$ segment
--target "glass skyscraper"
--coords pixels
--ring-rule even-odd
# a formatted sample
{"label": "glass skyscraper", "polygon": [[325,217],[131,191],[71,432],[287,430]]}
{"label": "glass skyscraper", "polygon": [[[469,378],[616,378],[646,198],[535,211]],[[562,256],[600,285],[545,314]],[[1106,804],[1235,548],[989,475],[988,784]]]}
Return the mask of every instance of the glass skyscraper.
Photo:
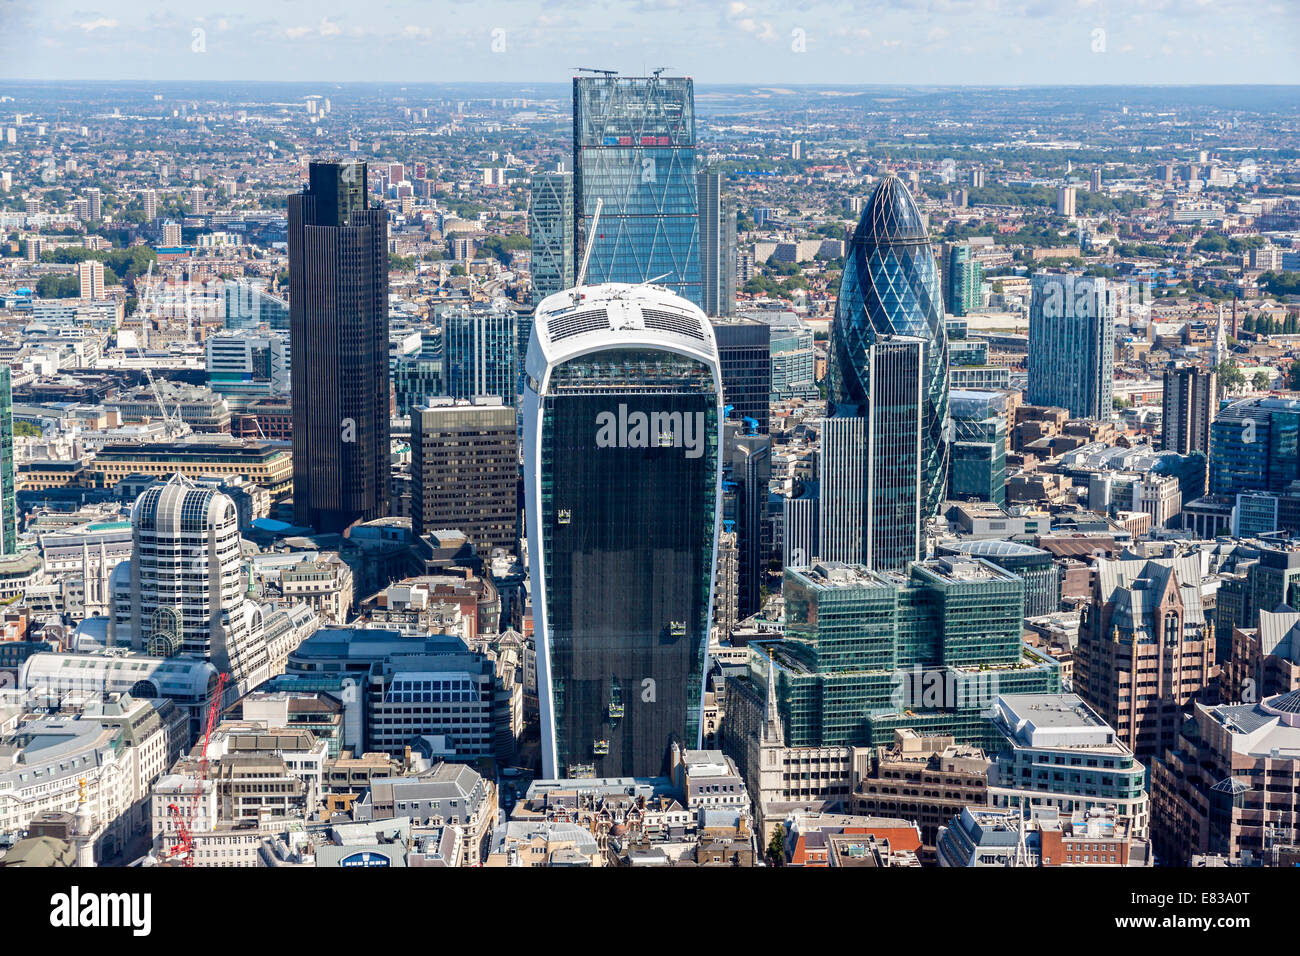
{"label": "glass skyscraper", "polygon": [[514,311],[499,300],[488,309],[457,307],[442,315],[442,338],[444,354],[443,374],[447,396],[458,399],[468,399],[484,396],[496,396],[509,405],[517,405],[519,383],[517,321]]}
{"label": "glass skyscraper", "polygon": [[665,772],[670,745],[700,746],[704,672],[711,616],[721,495],[720,447],[721,377],[712,328],[701,311],[660,286],[584,286],[572,301],[555,296],[536,317],[526,363],[524,402],[526,511],[537,640],[543,771],[546,776],[654,776]]}
{"label": "glass skyscraper", "polygon": [[[880,182],[864,210],[849,247],[832,328],[828,368],[829,394],[836,416],[858,414],[868,419],[867,453],[870,460],[915,448],[902,460],[882,462],[869,501],[867,522],[882,524],[866,557],[873,567],[893,567],[912,550],[900,536],[903,510],[923,522],[937,513],[948,486],[948,451],[945,433],[948,416],[947,340],[938,271],[924,221],[907,189],[896,176],[888,175]],[[895,499],[915,487],[915,506]],[[916,476],[901,473],[912,461],[918,464]],[[889,406],[872,411],[873,401]],[[877,350],[878,342],[893,343]]]}
{"label": "glass skyscraper", "polygon": [[983,265],[973,255],[972,246],[963,243],[949,246],[945,271],[945,280],[947,291],[947,308],[949,315],[962,316],[981,308],[982,302]]}
{"label": "glass skyscraper", "polygon": [[[637,283],[655,279],[703,309],[705,302],[702,276],[692,79],[677,77],[624,77],[604,75],[573,78],[574,193],[576,230],[582,244],[592,246],[586,281],[592,284],[608,282]],[[590,234],[597,200],[604,200],[597,235]]]}
{"label": "glass skyscraper", "polygon": [[1067,408],[1072,418],[1110,420],[1113,416],[1115,318],[1117,306],[1116,292],[1104,278],[1070,274],[1042,273],[1032,276],[1029,324],[1028,397],[1029,404]]}
{"label": "glass skyscraper", "polygon": [[735,314],[737,285],[737,210],[734,200],[722,193],[722,176],[716,173],[702,172],[697,177],[703,292],[702,306],[709,317],[725,317]]}
{"label": "glass skyscraper", "polygon": [[352,523],[387,516],[390,459],[387,213],[368,204],[366,163],[310,163],[308,189],[288,198],[294,498],[295,522],[326,533],[342,531]]}
{"label": "glass skyscraper", "polygon": [[532,301],[534,307],[548,295],[571,288],[575,284],[574,193],[574,180],[571,172],[539,173],[532,178],[529,214],[529,231],[531,247]]}

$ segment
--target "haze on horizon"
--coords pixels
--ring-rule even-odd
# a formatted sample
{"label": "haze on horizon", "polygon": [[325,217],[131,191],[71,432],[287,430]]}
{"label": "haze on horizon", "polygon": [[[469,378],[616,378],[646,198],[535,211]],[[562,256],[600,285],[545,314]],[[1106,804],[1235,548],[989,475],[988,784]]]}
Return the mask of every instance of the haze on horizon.
{"label": "haze on horizon", "polygon": [[1300,83],[1300,5],[1284,0],[591,0],[386,0],[361,6],[303,0],[225,0],[221,5],[194,4],[190,13],[162,0],[0,0],[0,35],[8,40],[1,72],[6,79],[57,80],[428,82],[564,82],[579,65],[639,73],[662,67],[709,84],[1135,85]]}

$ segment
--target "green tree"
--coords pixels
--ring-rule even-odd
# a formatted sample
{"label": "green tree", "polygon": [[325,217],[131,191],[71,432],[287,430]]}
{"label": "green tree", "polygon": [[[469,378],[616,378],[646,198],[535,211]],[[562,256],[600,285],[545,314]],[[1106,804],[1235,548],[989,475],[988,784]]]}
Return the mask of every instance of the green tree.
{"label": "green tree", "polygon": [[767,847],[766,856],[771,866],[780,866],[784,864],[785,852],[784,829],[782,825],[778,824]]}
{"label": "green tree", "polygon": [[1265,371],[1261,370],[1256,372],[1252,378],[1252,382],[1253,388],[1257,391],[1263,391],[1268,389],[1271,382],[1269,374]]}
{"label": "green tree", "polygon": [[1245,377],[1234,360],[1227,360],[1219,365],[1215,370],[1219,385],[1228,391],[1237,390],[1245,384]]}
{"label": "green tree", "polygon": [[1288,390],[1300,390],[1300,360],[1295,360],[1288,370],[1286,378]]}

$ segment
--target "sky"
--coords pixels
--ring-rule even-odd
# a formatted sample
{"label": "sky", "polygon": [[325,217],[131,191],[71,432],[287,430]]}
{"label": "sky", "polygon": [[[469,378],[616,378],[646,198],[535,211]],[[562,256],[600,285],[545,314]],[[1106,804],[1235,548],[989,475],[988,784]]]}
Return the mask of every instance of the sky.
{"label": "sky", "polygon": [[703,84],[839,84],[974,85],[1300,83],[1300,0],[371,0],[345,3],[317,0],[0,0],[0,79],[73,80],[252,80],[448,82],[459,81],[566,82],[578,66],[638,73],[662,67]]}

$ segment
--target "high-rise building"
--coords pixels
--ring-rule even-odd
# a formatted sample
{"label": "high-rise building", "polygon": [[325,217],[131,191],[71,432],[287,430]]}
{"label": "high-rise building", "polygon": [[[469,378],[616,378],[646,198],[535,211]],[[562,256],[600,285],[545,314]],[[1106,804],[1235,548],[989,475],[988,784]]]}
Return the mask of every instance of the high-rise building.
{"label": "high-rise building", "polygon": [[80,292],[80,299],[85,300],[97,301],[104,298],[105,292],[104,263],[96,260],[88,259],[79,263],[78,269]]}
{"label": "high-rise building", "polygon": [[16,486],[12,400],[12,373],[8,362],[0,362],[0,556],[11,555],[17,552],[17,529]]}
{"label": "high-rise building", "polygon": [[183,239],[181,223],[169,221],[164,223],[162,232],[163,236],[163,240],[162,244],[164,248],[176,248],[181,246]]}
{"label": "high-rise building", "polygon": [[[908,190],[895,175],[883,177],[868,202],[850,243],[832,327],[828,366],[829,396],[837,414],[861,415],[872,421],[868,453],[875,449],[915,447],[906,457],[920,466],[914,480],[900,474],[901,461],[885,465],[892,473],[877,475],[875,488],[915,486],[917,500],[911,505],[880,499],[888,510],[899,507],[925,521],[937,513],[948,487],[948,348],[939,275],[925,223]],[[919,428],[919,434],[892,435],[880,430],[894,427]],[[893,409],[872,413],[873,398],[891,403]],[[876,343],[883,339],[895,339],[894,345],[876,351]],[[887,361],[888,367],[875,371],[873,361]],[[911,369],[919,372],[919,395]]]}
{"label": "high-rise building", "polygon": [[979,500],[1005,506],[1007,425],[1005,416],[1006,392],[952,389],[950,393],[950,405],[953,427],[951,450],[951,482],[950,497],[955,500]]}
{"label": "high-rise building", "polygon": [[1060,692],[1060,669],[1054,661],[1029,656],[1021,642],[1024,584],[1020,577],[977,559],[951,557],[913,563],[906,573],[871,571],[860,565],[825,562],[806,568],[786,568],[783,589],[787,624],[783,639],[750,641],[750,685],[768,688],[769,701],[783,724],[785,745],[796,747],[881,746],[892,744],[896,730],[910,729],[921,735],[952,734],[960,742],[992,750],[1000,738],[984,715],[999,694]]}
{"label": "high-rise building", "polygon": [[862,417],[844,415],[825,418],[822,423],[818,479],[818,537],[815,550],[806,554],[806,561],[815,557],[824,561],[860,564],[864,563],[867,522],[866,473],[870,463],[867,454],[866,420]]}
{"label": "high-rise building", "polygon": [[85,197],[88,203],[88,215],[91,221],[97,222],[102,219],[103,215],[102,200],[102,192],[100,188],[96,187],[87,187]]}
{"label": "high-rise building", "polygon": [[721,367],[725,404],[733,409],[732,415],[738,420],[751,419],[757,431],[766,435],[770,426],[770,397],[771,385],[770,326],[763,322],[746,319],[713,322],[713,329]]}
{"label": "high-rise building", "polygon": [[949,246],[945,273],[946,303],[948,315],[963,316],[982,307],[983,266],[981,262],[974,258],[972,247],[966,242]]}
{"label": "high-rise building", "polygon": [[178,474],[143,491],[132,508],[133,557],[118,564],[111,576],[113,603],[109,640],[159,658],[183,654],[209,659],[220,671],[229,673],[236,684],[257,683],[269,677],[262,609],[249,599],[243,569],[237,508],[233,499],[208,485],[198,485]]}
{"label": "high-rise building", "polygon": [[761,591],[766,552],[763,546],[763,528],[767,515],[771,469],[771,440],[768,435],[756,433],[754,429],[729,420],[724,426],[723,459],[724,482],[723,511],[724,527],[735,531],[738,560],[738,614],[741,619],[758,612],[761,604]]}
{"label": "high-rise building", "polygon": [[1090,191],[1095,192],[1101,191],[1102,187],[1102,170],[1099,166],[1092,169],[1090,175]]}
{"label": "high-rise building", "polygon": [[1071,418],[1110,420],[1113,416],[1114,362],[1116,292],[1104,278],[1068,274],[1042,273],[1032,276],[1029,324],[1028,401],[1034,405],[1067,408]]}
{"label": "high-rise building", "polygon": [[663,773],[671,743],[696,748],[702,738],[703,674],[710,623],[721,502],[721,376],[712,327],[700,309],[660,286],[614,284],[585,288],[572,299],[553,297],[537,313],[528,353],[524,410],[526,507],[537,647],[543,769],[545,775],[645,776]]}
{"label": "high-rise building", "polygon": [[1214,371],[1191,366],[1165,368],[1163,375],[1162,423],[1160,450],[1173,451],[1183,455],[1199,452],[1209,454],[1211,425],[1216,413],[1217,377]]}
{"label": "high-rise building", "polygon": [[881,335],[867,348],[870,372],[866,422],[867,465],[865,498],[868,514],[864,563],[874,569],[901,569],[922,557],[923,525],[930,513],[925,510],[923,478],[926,472],[924,449],[926,398],[926,339],[917,336]]}
{"label": "high-rise building", "polygon": [[574,181],[572,172],[537,173],[532,179],[529,213],[529,232],[531,248],[532,302],[534,307],[548,295],[571,288],[576,282],[575,259]]}
{"label": "high-rise building", "polygon": [[155,190],[151,189],[145,189],[142,195],[142,201],[144,214],[146,222],[151,222],[157,218],[157,194]]}
{"label": "high-rise building", "polygon": [[[591,247],[587,279],[589,283],[658,281],[702,308],[704,301],[701,267],[693,79],[677,77],[625,77],[604,75],[573,78],[574,193],[576,232],[583,248]],[[591,232],[592,220],[599,199],[603,202],[597,235]]]}
{"label": "high-rise building", "polygon": [[1117,732],[1118,738],[1142,760],[1159,757],[1174,744],[1185,713],[1206,688],[1214,661],[1214,624],[1206,618],[1202,602],[1199,557],[1096,560],[1092,599],[1083,612],[1075,658],[1075,688]]}
{"label": "high-rise building", "polygon": [[1300,475],[1300,400],[1284,398],[1252,398],[1238,401],[1219,410],[1210,426],[1209,491],[1215,495],[1233,495],[1247,491],[1284,492]]}
{"label": "high-rise building", "polygon": [[743,317],[756,318],[769,324],[771,329],[769,347],[771,358],[771,386],[770,403],[795,400],[812,401],[821,398],[816,379],[816,359],[813,330],[795,313],[784,310],[773,314],[765,309],[748,313]]}
{"label": "high-rise building", "polygon": [[495,300],[489,308],[457,307],[441,316],[446,395],[458,399],[470,399],[481,396],[495,396],[511,407],[517,404],[519,381],[517,316],[504,300]]}
{"label": "high-rise building", "polygon": [[445,398],[414,407],[411,414],[412,529],[417,536],[443,529],[463,531],[481,555],[488,555],[494,547],[515,551],[518,543],[517,484],[518,476],[517,416],[513,407],[494,397],[468,402]]}
{"label": "high-rise building", "polygon": [[709,317],[725,317],[735,314],[737,284],[737,208],[734,200],[722,193],[722,175],[705,171],[698,174],[698,193],[701,269],[703,288],[702,306]]}
{"label": "high-rise building", "polygon": [[387,222],[384,210],[368,206],[366,163],[311,163],[307,189],[288,198],[292,370],[294,501],[296,522],[324,532],[338,532],[355,522],[386,516],[389,473],[389,366]]}
{"label": "high-rise building", "polygon": [[1056,213],[1061,216],[1072,218],[1076,215],[1076,191],[1074,186],[1064,186],[1057,188]]}

